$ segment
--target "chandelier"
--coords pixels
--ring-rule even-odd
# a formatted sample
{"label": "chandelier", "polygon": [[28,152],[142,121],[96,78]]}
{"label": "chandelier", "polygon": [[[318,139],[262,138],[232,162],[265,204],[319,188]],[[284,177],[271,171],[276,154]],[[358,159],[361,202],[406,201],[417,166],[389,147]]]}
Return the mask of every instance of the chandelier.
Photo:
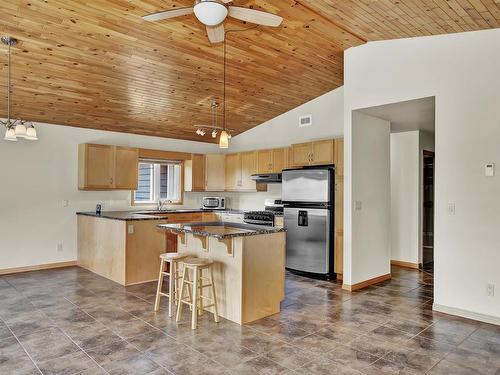
{"label": "chandelier", "polygon": [[11,79],[11,47],[17,44],[17,40],[8,36],[2,36],[0,39],[2,43],[8,46],[8,74],[7,97],[7,121],[0,121],[0,124],[4,125],[6,130],[4,140],[9,141],[17,141],[20,137],[29,140],[38,140],[36,129],[32,123],[20,119],[12,120],[10,116]]}
{"label": "chandelier", "polygon": [[211,105],[211,109],[212,125],[195,125],[197,135],[204,136],[207,134],[210,134],[212,138],[216,138],[220,132],[219,147],[222,148],[228,148],[228,141],[231,137],[231,133],[233,130],[224,127],[218,126],[217,119],[217,112],[219,105],[213,98]]}

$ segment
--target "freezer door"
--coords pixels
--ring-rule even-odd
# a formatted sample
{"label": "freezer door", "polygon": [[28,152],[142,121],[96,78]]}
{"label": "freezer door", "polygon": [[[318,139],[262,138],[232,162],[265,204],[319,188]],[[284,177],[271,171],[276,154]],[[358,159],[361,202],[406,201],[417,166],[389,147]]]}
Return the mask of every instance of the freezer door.
{"label": "freezer door", "polygon": [[286,229],[286,267],[295,270],[306,272],[321,274],[326,274],[330,272],[329,268],[330,254],[330,210],[326,209],[296,208],[285,207],[284,212],[284,225]]}
{"label": "freezer door", "polygon": [[331,172],[327,169],[304,169],[302,170],[288,170],[283,172],[282,177],[282,201],[305,202],[330,202],[330,178]]}

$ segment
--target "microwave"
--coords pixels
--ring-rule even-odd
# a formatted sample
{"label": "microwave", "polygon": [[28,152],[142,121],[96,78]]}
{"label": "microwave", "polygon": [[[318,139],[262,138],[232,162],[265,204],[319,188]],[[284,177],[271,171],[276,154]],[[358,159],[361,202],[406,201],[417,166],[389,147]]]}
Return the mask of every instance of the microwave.
{"label": "microwave", "polygon": [[202,209],[225,209],[226,207],[226,198],[224,197],[203,197],[202,200]]}

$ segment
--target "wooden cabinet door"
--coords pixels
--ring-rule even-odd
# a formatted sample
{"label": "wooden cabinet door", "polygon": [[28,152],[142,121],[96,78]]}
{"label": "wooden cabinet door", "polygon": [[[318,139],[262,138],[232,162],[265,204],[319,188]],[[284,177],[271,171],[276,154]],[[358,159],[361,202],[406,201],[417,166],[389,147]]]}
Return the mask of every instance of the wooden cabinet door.
{"label": "wooden cabinet door", "polygon": [[240,154],[241,166],[241,171],[240,188],[244,190],[256,190],[256,183],[251,179],[251,175],[257,173],[257,152],[245,152]]}
{"label": "wooden cabinet door", "polygon": [[192,154],[192,168],[191,172],[192,184],[192,191],[204,191],[205,185],[205,155],[201,154]]}
{"label": "wooden cabinet door", "polygon": [[259,150],[261,151],[257,151],[258,165],[258,172],[256,173],[262,173],[264,174],[273,172],[273,151],[271,150]]}
{"label": "wooden cabinet door", "polygon": [[109,145],[89,144],[81,144],[79,147],[79,189],[83,190],[88,189],[100,190],[111,189],[114,184],[114,147]]}
{"label": "wooden cabinet door", "polygon": [[292,162],[293,166],[305,166],[310,164],[310,160],[312,151],[312,144],[309,142],[305,143],[291,145],[292,158]]}
{"label": "wooden cabinet door", "polygon": [[310,164],[316,165],[334,164],[334,140],[322,140],[313,142],[312,143],[312,163]]}
{"label": "wooden cabinet door", "polygon": [[281,173],[283,169],[287,168],[287,161],[288,155],[285,148],[280,148],[278,149],[273,149],[272,152],[272,172],[275,173]]}
{"label": "wooden cabinet door", "polygon": [[224,191],[226,186],[225,185],[225,154],[209,154],[205,156],[205,191]]}
{"label": "wooden cabinet door", "polygon": [[343,138],[338,138],[334,140],[334,149],[335,155],[334,162],[336,169],[336,176],[343,177],[344,173],[344,142]]}
{"label": "wooden cabinet door", "polygon": [[226,154],[225,173],[225,178],[226,190],[238,190],[240,186],[241,182],[241,173],[240,158],[240,154]]}
{"label": "wooden cabinet door", "polygon": [[336,176],[335,185],[335,202],[334,206],[335,216],[334,220],[335,220],[334,226],[335,244],[334,271],[341,274],[343,273],[343,244],[344,212],[344,184],[343,177]]}
{"label": "wooden cabinet door", "polygon": [[117,146],[115,149],[115,163],[114,172],[115,170],[114,185],[114,189],[133,190],[137,190],[138,184],[138,148],[133,148],[123,147]]}
{"label": "wooden cabinet door", "polygon": [[343,233],[340,233],[335,235],[335,246],[334,267],[334,272],[338,274],[343,274]]}

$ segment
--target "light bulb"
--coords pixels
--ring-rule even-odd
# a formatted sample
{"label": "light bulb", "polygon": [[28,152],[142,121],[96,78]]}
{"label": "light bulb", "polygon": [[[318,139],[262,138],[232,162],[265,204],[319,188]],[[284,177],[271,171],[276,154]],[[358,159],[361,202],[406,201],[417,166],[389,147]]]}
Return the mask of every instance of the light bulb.
{"label": "light bulb", "polygon": [[216,138],[217,134],[217,130],[214,129],[212,132],[212,138]]}
{"label": "light bulb", "polygon": [[227,136],[229,140],[230,138],[231,140],[232,136],[229,132]]}
{"label": "light bulb", "polygon": [[203,129],[200,130],[200,135],[203,136],[206,134],[205,130]]}
{"label": "light bulb", "polygon": [[223,129],[220,135],[219,144],[219,148],[224,149],[228,148],[228,144],[229,142],[228,137],[228,133],[224,130]]}
{"label": "light bulb", "polygon": [[38,140],[37,133],[36,129],[32,126],[28,128],[27,131],[25,138],[25,139],[30,140]]}
{"label": "light bulb", "polygon": [[9,141],[13,141],[13,142],[17,141],[17,138],[15,133],[15,129],[11,127],[8,127],[5,133],[4,140]]}

